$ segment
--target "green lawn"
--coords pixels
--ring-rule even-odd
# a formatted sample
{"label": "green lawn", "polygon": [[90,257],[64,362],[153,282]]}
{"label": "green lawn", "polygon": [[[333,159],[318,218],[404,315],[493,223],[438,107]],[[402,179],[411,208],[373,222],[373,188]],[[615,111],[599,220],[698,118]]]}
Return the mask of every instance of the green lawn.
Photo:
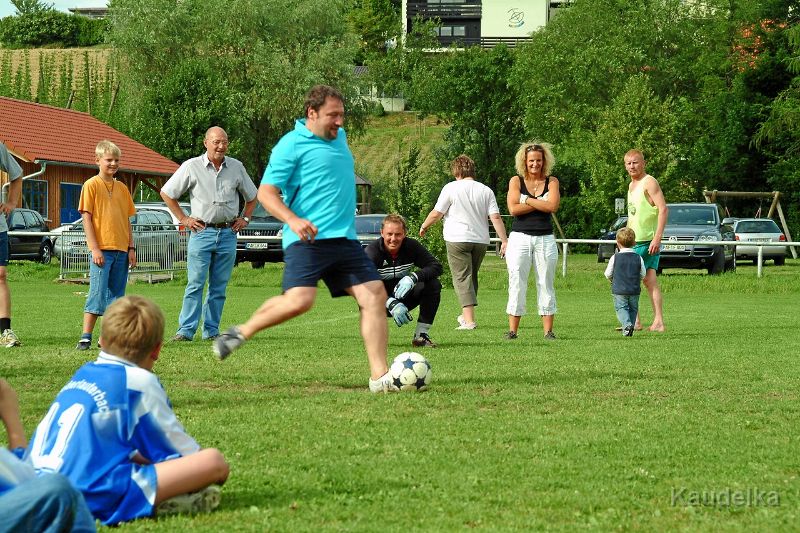
{"label": "green lawn", "polygon": [[348,139],[355,161],[356,172],[373,183],[378,183],[397,176],[397,164],[406,156],[411,145],[418,144],[421,158],[429,158],[432,151],[440,144],[448,126],[433,117],[419,118],[416,113],[392,113],[382,117],[372,117],[369,122],[363,135]]}
{"label": "green lawn", "polygon": [[[458,310],[452,290],[445,290],[439,316],[431,334],[440,347],[424,352],[433,365],[434,381],[427,393],[374,396],[367,392],[367,366],[357,328],[357,309],[351,299],[332,300],[324,290],[309,315],[262,333],[223,363],[214,360],[208,342],[166,345],[156,369],[182,422],[201,445],[221,448],[233,467],[219,511],[210,515],[139,521],[120,530],[177,531],[408,531],[497,530],[797,531],[800,495],[798,450],[800,361],[797,356],[800,260],[789,260],[784,268],[766,267],[763,279],[756,279],[754,267],[741,265],[736,273],[713,277],[697,271],[666,271],[662,277],[667,333],[637,333],[629,339],[618,334],[608,285],[593,255],[569,256],[568,276],[557,278],[556,342],[544,342],[538,317],[525,318],[517,341],[504,341],[506,278],[502,261],[489,256],[482,272],[477,331],[455,331]],[[14,303],[14,326],[25,345],[2,353],[1,373],[19,390],[26,427],[31,431],[61,387],[79,365],[97,355],[73,351],[80,327],[85,286],[54,284],[57,268],[14,263],[9,267]],[[280,265],[258,270],[238,266],[229,289],[224,324],[243,321],[265,298],[280,292]],[[135,284],[128,290],[154,298],[167,314],[167,337],[174,333],[184,285],[179,281],[156,285]],[[410,350],[411,326],[400,329],[391,324],[390,355]],[[645,322],[653,316],[646,295],[641,302]]]}

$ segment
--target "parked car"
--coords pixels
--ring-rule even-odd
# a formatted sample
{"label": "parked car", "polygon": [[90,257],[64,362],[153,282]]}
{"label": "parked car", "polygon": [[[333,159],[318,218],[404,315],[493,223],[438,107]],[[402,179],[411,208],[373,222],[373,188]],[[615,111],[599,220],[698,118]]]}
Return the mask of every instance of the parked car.
{"label": "parked car", "polygon": [[[767,218],[744,218],[735,220],[733,227],[736,241],[743,242],[763,243],[768,242],[786,242],[785,234],[780,229],[776,222]],[[774,246],[764,246],[762,250],[762,260],[772,259],[776,265],[785,265],[786,247]],[[751,259],[754,264],[758,264],[758,245],[739,245],[736,249],[737,259]]]}
{"label": "parked car", "polygon": [[[134,205],[138,213],[146,212],[151,213],[155,212],[164,213],[168,216],[173,226],[179,233],[179,237],[178,244],[175,256],[175,260],[180,261],[186,261],[188,251],[188,242],[189,234],[185,227],[180,221],[163,202],[142,202]],[[187,202],[178,202],[181,208],[187,216],[191,216],[191,205]],[[156,216],[157,220],[153,222],[138,221],[139,224],[155,223],[158,224],[166,224],[166,219],[162,216]]]}
{"label": "parked car", "polygon": [[50,237],[38,235],[28,236],[24,233],[50,232],[49,227],[39,212],[29,209],[19,208],[12,211],[7,220],[9,231],[14,233],[9,235],[9,258],[15,260],[34,260],[46,264],[51,262],[53,250],[53,243]]}
{"label": "parked car", "polygon": [[[172,268],[174,261],[185,261],[185,240],[174,224],[171,216],[160,210],[140,207],[130,220],[133,227],[134,241],[137,248],[137,262],[143,264],[157,262],[161,268]],[[91,256],[86,241],[82,220],[59,228],[60,234],[55,240],[54,253],[60,258],[63,264],[88,263]]]}
{"label": "parked car", "polygon": [[719,274],[725,271],[734,271],[736,265],[735,261],[736,257],[735,246],[721,245],[704,245],[703,241],[735,241],[732,225],[722,224],[719,208],[716,204],[692,203],[681,203],[679,204],[668,204],[668,217],[662,241],[669,241],[661,245],[659,271],[664,268],[682,268],[707,269],[709,274]]}
{"label": "parked car", "polygon": [[[247,226],[238,233],[237,240],[236,263],[250,261],[253,268],[262,268],[266,262],[283,262],[283,250],[281,241],[283,228],[283,223],[265,210],[262,205],[258,203]],[[274,237],[270,240],[260,239],[253,239],[253,237]]]}
{"label": "parked car", "polygon": [[364,248],[371,242],[380,238],[382,223],[387,214],[366,214],[364,215],[357,215],[355,218],[355,222],[357,238]]}
{"label": "parked car", "polygon": [[597,262],[602,263],[611,258],[615,252],[616,248],[616,244],[615,243],[617,230],[627,225],[627,215],[622,215],[615,220],[607,230],[603,229],[598,239],[608,240],[613,241],[609,244],[599,244],[597,250]]}
{"label": "parked car", "polygon": [[[134,204],[137,211],[141,209],[155,210],[162,211],[169,214],[173,224],[182,232],[185,228],[180,221],[163,202],[140,202]],[[185,213],[190,216],[191,214],[191,205],[187,202],[179,202],[180,206]]]}

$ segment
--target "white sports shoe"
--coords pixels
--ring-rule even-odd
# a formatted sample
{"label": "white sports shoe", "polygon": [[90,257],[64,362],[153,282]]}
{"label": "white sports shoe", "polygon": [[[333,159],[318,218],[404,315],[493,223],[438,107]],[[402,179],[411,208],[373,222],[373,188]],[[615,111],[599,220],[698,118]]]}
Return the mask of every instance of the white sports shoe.
{"label": "white sports shoe", "polygon": [[455,330],[473,330],[477,328],[477,324],[473,322],[469,323],[464,319],[463,315],[459,315],[457,318],[459,325]]}
{"label": "white sports shoe", "polygon": [[5,329],[0,336],[0,345],[7,348],[19,346],[22,344],[12,329]]}
{"label": "white sports shoe", "polygon": [[221,499],[221,492],[219,487],[215,485],[210,485],[207,487],[197,492],[179,495],[162,502],[156,507],[156,515],[160,516],[180,514],[186,514],[209,513],[219,506]]}
{"label": "white sports shoe", "polygon": [[369,382],[369,386],[370,392],[375,393],[379,393],[396,392],[399,390],[394,384],[391,376],[388,372],[375,381],[370,378]]}

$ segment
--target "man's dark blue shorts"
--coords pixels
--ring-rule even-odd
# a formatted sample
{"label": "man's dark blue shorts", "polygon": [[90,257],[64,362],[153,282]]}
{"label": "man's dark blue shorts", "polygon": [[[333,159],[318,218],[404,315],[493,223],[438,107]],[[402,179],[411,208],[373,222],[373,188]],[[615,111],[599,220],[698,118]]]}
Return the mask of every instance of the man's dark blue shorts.
{"label": "man's dark blue shorts", "polygon": [[347,294],[345,289],[371,281],[380,281],[380,277],[373,263],[369,259],[358,241],[342,238],[316,240],[312,242],[294,242],[284,252],[284,271],[282,285],[283,291],[296,287],[316,287],[320,279],[324,281],[333,297],[343,296]]}
{"label": "man's dark blue shorts", "polygon": [[10,252],[9,251],[9,245],[8,232],[0,232],[0,266],[7,266],[8,264]]}

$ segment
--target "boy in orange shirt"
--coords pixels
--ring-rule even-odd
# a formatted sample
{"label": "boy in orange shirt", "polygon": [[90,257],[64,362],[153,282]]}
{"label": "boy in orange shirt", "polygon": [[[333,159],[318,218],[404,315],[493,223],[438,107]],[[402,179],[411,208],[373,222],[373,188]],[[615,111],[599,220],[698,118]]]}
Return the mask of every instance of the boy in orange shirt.
{"label": "boy in orange shirt", "polygon": [[125,294],[128,270],[136,265],[136,251],[129,217],[136,213],[131,195],[126,185],[117,181],[115,177],[118,170],[121,151],[114,143],[105,140],[98,143],[95,152],[99,173],[85,182],[82,188],[78,208],[81,214],[88,247],[91,253],[89,292],[84,310],[83,332],[75,349],[87,350],[91,347],[93,330],[99,316],[103,315],[108,305]]}

